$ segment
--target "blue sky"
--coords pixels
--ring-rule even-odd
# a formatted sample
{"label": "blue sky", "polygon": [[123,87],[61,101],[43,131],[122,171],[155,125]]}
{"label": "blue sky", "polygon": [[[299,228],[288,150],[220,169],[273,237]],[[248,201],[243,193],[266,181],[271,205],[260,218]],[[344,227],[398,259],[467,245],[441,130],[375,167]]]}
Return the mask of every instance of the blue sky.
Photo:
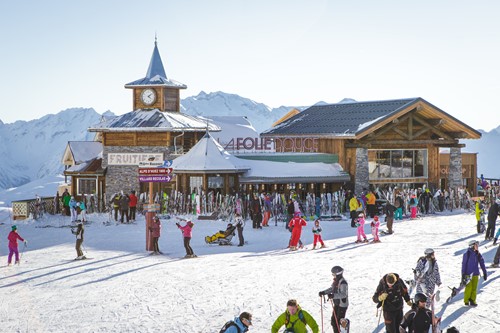
{"label": "blue sky", "polygon": [[0,78],[0,119],[6,123],[37,118],[72,107],[92,107],[101,113],[107,110],[122,114],[132,109],[132,94],[123,84],[144,77],[153,50],[155,33],[167,76],[189,86],[181,94],[182,98],[204,92],[221,91],[237,94],[274,107],[285,105],[311,105],[319,101],[334,103],[346,97],[361,101],[421,97],[473,127],[489,130],[500,125],[497,97],[500,92],[500,1],[492,0],[480,1],[349,1],[305,0],[241,1],[237,0],[189,1],[152,0],[138,1],[50,1],[1,1],[0,6],[0,41],[1,45]]}

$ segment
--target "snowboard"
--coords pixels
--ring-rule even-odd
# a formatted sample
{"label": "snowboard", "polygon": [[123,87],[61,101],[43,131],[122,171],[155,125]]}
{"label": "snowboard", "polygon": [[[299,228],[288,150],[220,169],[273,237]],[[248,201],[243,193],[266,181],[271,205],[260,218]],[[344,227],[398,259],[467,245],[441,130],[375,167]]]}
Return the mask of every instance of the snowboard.
{"label": "snowboard", "polygon": [[389,235],[394,234],[394,232],[390,233],[384,230],[379,230],[380,235]]}
{"label": "snowboard", "polygon": [[451,290],[452,291],[450,297],[447,298],[446,303],[450,303],[455,296],[459,294],[462,289],[464,289],[467,284],[471,281],[471,278],[472,277],[468,276],[466,281],[460,283],[459,287],[449,287]]}
{"label": "snowboard", "polygon": [[441,333],[440,325],[441,319],[440,317],[436,317],[435,314],[435,301],[438,300],[439,300],[439,296],[440,292],[438,289],[431,297],[431,302],[432,322],[432,333]]}

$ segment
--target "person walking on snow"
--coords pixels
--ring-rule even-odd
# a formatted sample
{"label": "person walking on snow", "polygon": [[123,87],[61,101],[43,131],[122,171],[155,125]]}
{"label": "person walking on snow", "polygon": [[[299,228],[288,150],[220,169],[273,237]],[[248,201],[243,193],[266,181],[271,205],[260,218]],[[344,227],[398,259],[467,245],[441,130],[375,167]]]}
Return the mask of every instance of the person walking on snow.
{"label": "person walking on snow", "polygon": [[477,307],[476,299],[478,282],[480,273],[479,272],[479,265],[481,268],[483,273],[483,277],[486,282],[487,278],[487,273],[482,255],[478,251],[479,242],[475,240],[470,240],[468,250],[464,253],[462,261],[462,282],[465,286],[464,295],[464,303],[466,306],[469,305],[473,307]]}
{"label": "person walking on snow", "polygon": [[74,197],[75,196],[71,196],[71,198],[69,202],[69,206],[71,214],[71,222],[76,222],[78,213],[77,212],[77,203]]}
{"label": "person walking on snow", "polygon": [[320,225],[320,221],[319,218],[315,220],[314,225],[312,229],[314,239],[313,240],[313,250],[316,249],[316,245],[318,241],[320,242],[321,246],[322,249],[323,247],[324,249],[325,245],[322,239],[322,234],[321,236],[322,229]]}
{"label": "person walking on snow", "polygon": [[400,325],[399,333],[428,333],[431,325],[433,316],[432,312],[426,305],[429,301],[427,296],[422,293],[417,293],[414,298],[414,302],[411,309],[404,315],[403,320]]}
{"label": "person walking on snow", "polygon": [[75,247],[77,254],[77,258],[76,256],[75,260],[87,259],[86,258],[81,248],[84,240],[84,231],[83,222],[78,220],[77,225],[77,230],[71,229],[71,231],[76,237],[76,242]]}
{"label": "person walking on snow", "polygon": [[133,190],[132,190],[129,196],[129,217],[130,221],[135,221],[136,217],[136,210],[138,199],[135,193],[137,193]]}
{"label": "person walking on snow", "polygon": [[485,240],[489,240],[493,239],[493,236],[495,232],[495,227],[496,221],[500,212],[500,199],[496,199],[494,203],[490,206],[488,213],[487,220],[488,218],[488,224],[485,237]]}
{"label": "person walking on snow", "polygon": [[[415,275],[416,291],[418,293],[422,293],[426,295],[433,295],[437,284],[438,288],[441,284],[440,272],[438,264],[435,258],[435,251],[431,248],[429,248],[424,251],[424,256],[418,259],[414,274]],[[431,304],[430,296],[426,301],[426,307],[429,308]]]}
{"label": "person walking on snow", "polygon": [[384,212],[386,215],[386,222],[387,232],[388,234],[392,234],[393,232],[393,228],[394,214],[396,209],[397,208],[393,205],[388,201],[387,201],[385,206],[384,207]]}
{"label": "person walking on snow", "polygon": [[287,307],[286,311],[279,316],[273,324],[271,328],[271,333],[277,333],[282,326],[285,326],[286,332],[303,333],[308,333],[306,326],[309,326],[313,333],[318,333],[319,329],[317,324],[313,317],[307,312],[301,308],[295,299],[292,299],[287,302]]}
{"label": "person walking on snow", "polygon": [[161,222],[158,216],[155,216],[149,230],[152,234],[151,235],[153,239],[153,253],[154,255],[163,254],[159,249],[159,247],[158,242],[161,235]]}
{"label": "person walking on snow", "polygon": [[78,207],[79,207],[81,211],[80,212],[80,216],[81,214],[80,220],[83,222],[87,222],[86,211],[86,207],[84,202],[82,201],[78,203]]}
{"label": "person walking on snow", "polygon": [[373,220],[371,223],[371,232],[373,237],[373,241],[371,242],[375,243],[380,242],[379,235],[379,230],[380,224],[379,217],[374,215]]}
{"label": "person walking on snow", "polygon": [[339,266],[334,266],[331,270],[333,277],[333,282],[330,288],[319,292],[320,297],[327,295],[329,299],[333,299],[333,310],[331,320],[331,324],[333,328],[334,333],[341,333],[340,329],[341,323],[346,316],[347,309],[349,305],[348,298],[348,285],[347,281],[343,277],[343,268]]}
{"label": "person walking on snow", "polygon": [[302,227],[307,225],[307,223],[301,216],[300,212],[296,212],[294,217],[289,223],[289,228],[292,229],[292,238],[290,244],[290,250],[293,251],[297,250],[297,244],[299,240],[301,235]]}
{"label": "person walking on snow", "polygon": [[357,239],[355,243],[369,242],[368,241],[366,235],[364,231],[364,227],[365,223],[364,214],[361,212],[360,212],[356,221],[357,231]]}
{"label": "person walking on snow", "polygon": [[410,213],[410,218],[413,219],[417,218],[417,214],[418,200],[415,194],[412,194],[409,201]]}
{"label": "person walking on snow", "polygon": [[17,227],[18,226],[14,225],[11,227],[11,231],[7,237],[9,241],[8,246],[9,250],[8,261],[8,266],[10,266],[12,261],[12,256],[15,255],[15,264],[19,264],[20,263],[18,247],[18,240],[23,241],[26,247],[27,241],[20,236],[17,231]]}
{"label": "person walking on snow", "polygon": [[183,235],[184,245],[186,252],[185,258],[192,258],[196,257],[190,245],[190,243],[192,236],[192,229],[194,225],[192,221],[177,217],[178,219],[182,221],[186,221],[186,225],[182,226],[178,223],[176,223],[177,227],[181,230]]}
{"label": "person walking on snow", "polygon": [[403,299],[409,306],[413,306],[405,284],[402,279],[400,279],[398,274],[392,273],[387,274],[380,280],[372,299],[377,305],[377,307],[382,307],[383,317],[384,315],[384,321],[387,333],[399,333],[399,326],[403,318],[403,305],[404,307]]}

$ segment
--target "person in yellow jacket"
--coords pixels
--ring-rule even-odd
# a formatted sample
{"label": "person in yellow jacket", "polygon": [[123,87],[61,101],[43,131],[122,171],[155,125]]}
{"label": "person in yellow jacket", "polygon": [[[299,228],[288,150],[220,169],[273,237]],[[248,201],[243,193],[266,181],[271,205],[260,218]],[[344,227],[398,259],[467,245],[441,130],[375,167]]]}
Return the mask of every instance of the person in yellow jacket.
{"label": "person in yellow jacket", "polygon": [[362,205],[355,195],[353,195],[349,202],[350,215],[351,219],[351,227],[356,227],[356,223],[355,220],[357,219],[358,215],[358,210],[361,209],[362,209]]}
{"label": "person in yellow jacket", "polygon": [[483,219],[484,213],[484,207],[481,201],[481,199],[479,199],[476,201],[475,208],[475,212],[477,223],[477,233],[483,233],[485,228]]}
{"label": "person in yellow jacket", "polygon": [[282,326],[286,328],[285,332],[303,333],[307,333],[306,325],[309,326],[313,333],[318,333],[319,329],[317,324],[313,317],[307,312],[301,309],[296,300],[292,299],[287,301],[287,310],[282,314],[278,317],[272,326],[271,331],[273,333],[277,333]]}
{"label": "person in yellow jacket", "polygon": [[376,214],[376,196],[374,192],[375,191],[370,191],[366,194],[367,204],[367,215],[369,215],[372,219]]}

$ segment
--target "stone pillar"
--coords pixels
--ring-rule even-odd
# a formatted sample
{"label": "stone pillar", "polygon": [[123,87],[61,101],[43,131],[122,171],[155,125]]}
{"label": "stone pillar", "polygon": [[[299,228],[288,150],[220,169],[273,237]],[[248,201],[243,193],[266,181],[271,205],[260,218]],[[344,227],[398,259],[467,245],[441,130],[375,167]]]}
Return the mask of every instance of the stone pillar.
{"label": "stone pillar", "polygon": [[461,148],[452,147],[450,150],[449,175],[448,173],[448,186],[454,189],[462,186],[462,163]]}
{"label": "stone pillar", "polygon": [[365,189],[369,189],[369,178],[368,155],[368,148],[356,148],[356,161],[355,184],[355,194],[358,195]]}

